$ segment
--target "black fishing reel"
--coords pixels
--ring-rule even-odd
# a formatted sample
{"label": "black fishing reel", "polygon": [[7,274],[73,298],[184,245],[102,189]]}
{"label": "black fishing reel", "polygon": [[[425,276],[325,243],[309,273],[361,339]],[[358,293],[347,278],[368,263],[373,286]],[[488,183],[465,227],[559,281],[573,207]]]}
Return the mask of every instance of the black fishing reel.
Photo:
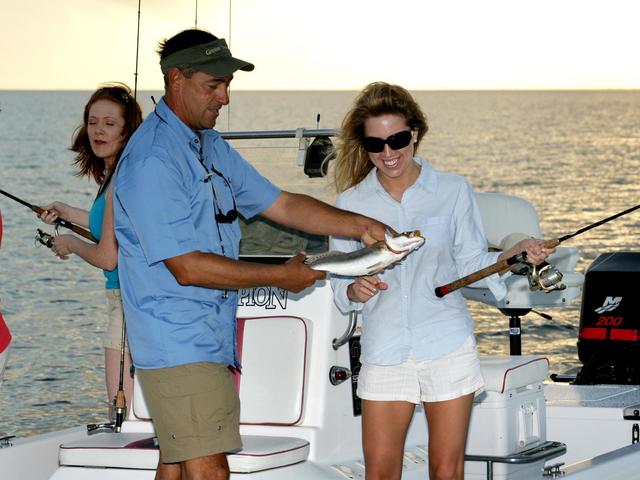
{"label": "black fishing reel", "polygon": [[45,232],[38,228],[35,239],[35,245],[38,246],[43,245],[47,247],[47,248],[51,248],[53,245],[54,236]]}

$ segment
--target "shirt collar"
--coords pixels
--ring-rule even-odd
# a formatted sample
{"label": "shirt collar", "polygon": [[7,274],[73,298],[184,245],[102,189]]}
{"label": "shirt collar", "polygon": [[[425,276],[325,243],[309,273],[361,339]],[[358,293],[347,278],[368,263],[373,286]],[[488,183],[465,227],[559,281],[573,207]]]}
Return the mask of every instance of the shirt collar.
{"label": "shirt collar", "polygon": [[208,137],[215,139],[220,136],[218,132],[212,129],[206,129],[195,132],[188,127],[173,111],[167,104],[163,95],[160,101],[156,106],[155,111],[156,115],[174,131],[179,140],[189,144],[196,152],[200,152],[200,138],[203,142],[206,137]]}
{"label": "shirt collar", "polygon": [[[431,193],[435,193],[437,186],[437,172],[426,160],[421,157],[415,156],[414,159],[421,167],[421,171],[415,183],[409,188],[421,188]],[[385,192],[384,188],[379,181],[376,174],[377,168],[373,167],[362,182],[363,187],[373,192],[377,191],[381,192]]]}

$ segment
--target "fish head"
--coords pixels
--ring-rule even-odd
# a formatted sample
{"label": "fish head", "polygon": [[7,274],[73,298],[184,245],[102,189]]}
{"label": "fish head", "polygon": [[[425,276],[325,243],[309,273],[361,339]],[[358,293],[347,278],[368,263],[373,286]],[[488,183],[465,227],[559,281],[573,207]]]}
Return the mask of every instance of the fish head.
{"label": "fish head", "polygon": [[408,253],[420,247],[425,242],[425,238],[421,234],[419,230],[413,230],[415,231],[402,232],[395,235],[388,231],[385,232],[385,243],[390,250],[401,253]]}

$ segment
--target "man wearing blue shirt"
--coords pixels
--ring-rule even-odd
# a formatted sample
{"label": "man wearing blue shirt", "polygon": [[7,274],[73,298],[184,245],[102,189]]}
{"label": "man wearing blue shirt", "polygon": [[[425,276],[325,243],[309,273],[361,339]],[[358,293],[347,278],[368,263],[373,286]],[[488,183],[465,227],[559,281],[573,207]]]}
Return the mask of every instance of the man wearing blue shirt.
{"label": "man wearing blue shirt", "polygon": [[282,265],[263,265],[238,261],[240,231],[238,213],[249,219],[259,214],[279,224],[310,233],[360,238],[368,244],[383,238],[385,226],[376,220],[334,208],[311,197],[282,191],[265,179],[213,129],[221,108],[229,103],[228,88],[236,70],[252,71],[255,66],[232,56],[224,40],[202,30],[185,30],[160,45],[160,63],[165,81],[165,96],[131,138],[119,162],[114,197],[115,227],[119,248],[119,267],[122,295],[132,355],[153,420],[161,451],[156,479],[220,479],[230,476],[225,452],[240,448],[238,395],[231,382],[228,365],[238,365],[236,354],[236,319],[237,289],[271,285],[298,292],[325,276],[307,267],[301,254]]}

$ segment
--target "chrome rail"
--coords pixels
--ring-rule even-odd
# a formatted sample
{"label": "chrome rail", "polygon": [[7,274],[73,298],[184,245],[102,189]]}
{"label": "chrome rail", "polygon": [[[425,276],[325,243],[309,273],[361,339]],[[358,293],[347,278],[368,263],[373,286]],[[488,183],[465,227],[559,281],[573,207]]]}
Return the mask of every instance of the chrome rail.
{"label": "chrome rail", "polygon": [[220,135],[227,140],[254,139],[266,139],[289,138],[308,138],[321,136],[330,137],[336,136],[339,131],[332,129],[311,129],[299,128],[295,130],[279,130],[257,131],[236,131],[220,132]]}
{"label": "chrome rail", "polygon": [[338,350],[341,346],[348,342],[348,341],[353,335],[355,331],[357,324],[357,319],[358,311],[351,311],[349,314],[349,323],[347,328],[343,335],[338,338],[334,338],[332,342],[332,346],[334,350]]}
{"label": "chrome rail", "polygon": [[504,456],[476,455],[464,454],[465,461],[486,462],[486,468],[487,480],[494,480],[493,463],[516,464],[526,464],[535,462],[539,460],[548,460],[559,456],[565,454],[567,449],[566,444],[554,441],[547,441],[537,446],[512,454]]}
{"label": "chrome rail", "polygon": [[[305,174],[308,168],[312,171],[321,169],[321,162],[319,166],[316,159],[315,166],[313,161],[308,163],[307,152],[311,143],[310,138],[326,138],[335,136],[338,134],[337,130],[329,129],[311,129],[299,128],[295,130],[237,131],[220,132],[220,135],[227,140],[271,139],[279,139],[292,138],[298,140],[297,158],[296,162],[298,166],[305,166]],[[316,174],[311,176],[325,176]]]}

